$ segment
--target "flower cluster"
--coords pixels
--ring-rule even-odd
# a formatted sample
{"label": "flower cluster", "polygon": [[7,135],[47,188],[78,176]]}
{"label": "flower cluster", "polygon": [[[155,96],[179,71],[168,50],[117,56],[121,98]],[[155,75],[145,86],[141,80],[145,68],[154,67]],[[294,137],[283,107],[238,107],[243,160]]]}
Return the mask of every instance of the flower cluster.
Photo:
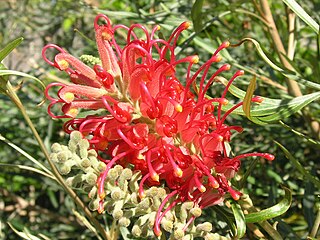
{"label": "flower cluster", "polygon": [[[109,215],[111,215],[118,226],[128,228],[134,238],[145,239],[154,238],[153,228],[158,209],[165,198],[170,194],[170,190],[161,186],[154,186],[145,189],[145,197],[140,201],[138,194],[139,186],[142,176],[140,171],[133,172],[130,168],[124,168],[120,165],[116,165],[110,169],[104,183],[105,189],[104,207]],[[89,143],[86,139],[82,138],[82,134],[78,131],[73,131],[70,135],[70,139],[67,146],[58,143],[54,143],[51,148],[52,152],[49,157],[57,166],[61,174],[65,176],[67,184],[71,187],[80,189],[87,194],[90,200],[88,205],[90,210],[95,211],[99,208],[100,198],[97,192],[97,187],[96,182],[100,174],[105,171],[106,165],[97,159],[97,154],[95,150],[90,149]],[[192,201],[186,201],[167,212],[161,221],[161,228],[171,235],[168,239],[192,239],[199,237],[209,240],[218,239],[223,240],[228,239],[211,232],[213,228],[212,224],[208,222],[204,222],[196,225],[194,222],[189,225],[187,230],[184,229],[189,219],[193,217],[198,217],[201,213],[201,209],[195,205]],[[170,200],[167,204],[173,203]]]}
{"label": "flower cluster", "polygon": [[[243,71],[237,71],[230,80],[222,94],[216,98],[207,97],[206,93],[213,83],[217,75],[230,69],[230,64],[224,64],[213,74],[208,74],[211,65],[221,60],[220,51],[229,46],[228,42],[222,43],[209,60],[195,70],[194,66],[200,59],[195,55],[176,60],[175,50],[179,35],[191,25],[186,21],[175,29],[167,41],[156,37],[159,26],[154,27],[150,32],[141,24],[134,24],[129,27],[122,25],[112,25],[108,17],[99,13],[94,22],[98,52],[101,59],[91,67],[74,57],[58,46],[51,44],[44,47],[42,55],[49,64],[68,73],[72,84],[52,83],[46,87],[46,96],[50,101],[48,112],[54,118],[71,118],[64,124],[64,129],[68,134],[78,130],[88,141],[91,148],[98,153],[98,159],[106,166],[96,180],[97,192],[99,199],[98,212],[103,213],[106,203],[106,180],[111,169],[117,164],[141,172],[142,177],[139,183],[138,193],[141,201],[146,197],[145,187],[163,186],[171,190],[161,203],[154,219],[153,229],[156,236],[161,235],[161,223],[167,213],[174,207],[190,200],[196,208],[202,209],[222,202],[227,195],[238,201],[241,193],[231,186],[230,180],[240,168],[240,159],[251,156],[258,156],[270,160],[275,159],[273,155],[265,153],[250,153],[232,157],[229,148],[230,139],[233,131],[242,132],[241,126],[228,126],[225,122],[228,115],[235,109],[241,106],[242,101],[227,111],[222,112],[222,106],[227,104],[226,94],[234,79],[243,74]],[[116,40],[115,33],[120,30],[126,32],[126,43],[122,47]],[[180,65],[187,66],[183,80],[180,80],[176,73],[176,68]],[[47,58],[47,50],[53,48],[59,52],[52,61]],[[62,115],[55,115],[52,109],[56,104],[61,105]],[[48,91],[53,87],[60,87],[56,97],[52,97]],[[183,229],[187,228],[197,216],[193,215],[187,222]],[[262,97],[253,97],[252,102],[262,102]],[[84,117],[77,117],[81,110]],[[96,114],[92,115],[92,110],[99,110]],[[144,37],[139,37],[142,32]]]}

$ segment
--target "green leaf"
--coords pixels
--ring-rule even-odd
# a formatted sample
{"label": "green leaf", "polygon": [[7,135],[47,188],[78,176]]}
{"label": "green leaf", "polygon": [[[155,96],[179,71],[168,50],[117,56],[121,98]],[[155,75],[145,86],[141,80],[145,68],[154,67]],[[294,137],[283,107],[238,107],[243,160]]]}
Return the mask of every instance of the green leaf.
{"label": "green leaf", "polygon": [[248,214],[245,215],[245,219],[246,223],[253,223],[265,221],[279,216],[286,212],[289,208],[291,204],[292,199],[291,190],[283,186],[282,187],[285,191],[285,195],[283,199],[277,204],[269,208],[262,210],[261,211]]}
{"label": "green leaf", "polygon": [[256,76],[254,76],[251,80],[246,92],[245,96],[243,100],[243,111],[247,117],[247,118],[251,119],[250,108],[251,110],[251,100],[256,87]]}
{"label": "green leaf", "polygon": [[201,31],[203,27],[202,20],[202,8],[204,0],[196,0],[192,7],[191,12],[191,16],[193,23],[194,29],[197,33]]}
{"label": "green leaf", "polygon": [[[313,101],[320,99],[320,91],[317,92],[290,99],[279,99],[263,98],[263,102],[259,104],[256,104],[251,107],[250,114],[250,120],[258,124],[263,125],[273,122],[277,121],[282,120],[297,112],[307,105]],[[229,92],[235,96],[241,99],[245,99],[246,92],[232,85],[229,88]],[[232,112],[234,114],[243,115],[247,115],[243,110],[239,108]],[[233,107],[232,103],[222,107],[223,111],[226,111]],[[223,78],[219,77],[216,79],[226,85],[228,81]]]}
{"label": "green leaf", "polygon": [[[42,85],[40,86],[42,86],[44,90],[45,88],[45,86],[42,81],[35,77],[31,75],[21,72],[13,70],[1,69],[0,70],[0,76],[14,75],[24,77],[35,80],[36,81]],[[0,86],[2,89],[3,85],[2,87],[2,82],[1,82]],[[1,80],[1,77],[0,79]]]}
{"label": "green leaf", "polygon": [[300,18],[310,27],[311,27],[313,31],[315,31],[318,35],[319,31],[319,24],[317,24],[303,8],[294,0],[283,0],[284,3]]}
{"label": "green leaf", "polygon": [[24,239],[29,240],[42,240],[36,236],[32,235],[27,228],[24,228],[23,232],[17,230],[12,224],[8,222],[8,224],[13,231],[19,236]]}
{"label": "green leaf", "polygon": [[23,41],[23,37],[19,37],[21,38],[18,38],[12,41],[5,46],[0,52],[0,62],[13,50]]}
{"label": "green leaf", "polygon": [[284,153],[287,158],[292,164],[303,176],[303,177],[311,182],[319,189],[320,189],[320,180],[314,176],[310,174],[310,172],[305,169],[297,159],[293,157],[293,155],[282,145],[279,142],[275,141],[274,141],[281,149]]}
{"label": "green leaf", "polygon": [[246,232],[246,228],[245,217],[240,205],[235,201],[231,201],[231,207],[235,218],[237,234],[236,236],[239,240],[240,239],[244,236]]}

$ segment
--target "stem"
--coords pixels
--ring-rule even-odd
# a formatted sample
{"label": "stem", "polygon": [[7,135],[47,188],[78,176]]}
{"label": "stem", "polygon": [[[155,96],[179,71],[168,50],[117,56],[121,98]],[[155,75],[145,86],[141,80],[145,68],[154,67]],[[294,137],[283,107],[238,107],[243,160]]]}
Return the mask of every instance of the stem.
{"label": "stem", "polygon": [[319,228],[320,224],[320,207],[318,207],[318,212],[316,218],[314,222],[314,224],[311,231],[310,236],[311,238],[315,238]]}
{"label": "stem", "polygon": [[103,239],[108,239],[107,234],[105,230],[101,225],[94,217],[90,211],[86,206],[76,194],[65,182],[63,178],[60,174],[58,170],[52,161],[51,161],[49,153],[46,148],[43,142],[31,120],[28,115],[21,101],[17,95],[14,91],[9,81],[7,83],[6,93],[18,108],[21,112],[23,116],[31,130],[48,162],[52,170],[52,172],[56,179],[61,185],[68,194],[69,194],[76,204],[79,207],[83,210],[85,214],[90,220],[98,231],[102,235]]}
{"label": "stem", "polygon": [[[289,42],[288,49],[288,54],[286,51],[283,44],[273,18],[268,1],[269,0],[260,0],[260,6],[262,10],[261,14],[264,19],[269,23],[269,32],[274,43],[274,47],[278,55],[281,62],[287,69],[291,71],[295,71],[294,67],[290,63],[287,58],[288,56],[289,60],[291,55],[292,59],[294,54],[291,42]],[[318,140],[320,137],[320,125],[318,121],[313,120],[310,114],[306,109],[302,112],[306,121],[309,125],[312,133]],[[297,82],[291,79],[286,79],[286,83],[288,87],[288,91],[290,95],[295,97],[302,96],[301,90]],[[294,32],[294,18],[291,12],[288,17],[289,37],[289,41],[293,41],[291,40],[294,39],[293,30]]]}

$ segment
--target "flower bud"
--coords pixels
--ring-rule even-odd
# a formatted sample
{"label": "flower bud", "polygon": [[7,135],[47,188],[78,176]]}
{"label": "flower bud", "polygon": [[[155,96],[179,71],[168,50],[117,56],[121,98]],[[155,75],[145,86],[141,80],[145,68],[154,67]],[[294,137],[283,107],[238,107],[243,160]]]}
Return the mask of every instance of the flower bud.
{"label": "flower bud", "polygon": [[137,210],[144,211],[148,209],[150,205],[150,203],[149,198],[145,198],[138,204],[137,209]]}
{"label": "flower bud", "polygon": [[140,236],[142,232],[141,229],[138,225],[134,225],[132,228],[131,233],[132,231],[133,236],[137,237],[141,237]]}
{"label": "flower bud", "polygon": [[176,229],[173,233],[174,239],[180,240],[181,239],[184,237],[184,231],[183,230],[179,228],[180,229]]}
{"label": "flower bud", "polygon": [[196,226],[196,230],[199,231],[211,232],[212,230],[212,224],[209,222],[205,222],[201,224],[199,224]]}
{"label": "flower bud", "polygon": [[69,185],[67,186],[73,187],[77,187],[83,180],[82,175],[83,177],[83,174],[79,174],[71,177],[69,177],[66,179],[66,183]]}
{"label": "flower bud", "polygon": [[78,142],[82,139],[82,135],[81,132],[77,131],[72,131],[70,134],[70,141]]}
{"label": "flower bud", "polygon": [[113,169],[110,169],[107,175],[107,180],[112,183],[113,182],[114,182],[118,179],[119,175],[116,169],[112,168]]}
{"label": "flower bud", "polygon": [[131,203],[137,205],[139,203],[138,198],[138,196],[136,192],[133,192],[130,197],[130,199]]}
{"label": "flower bud", "polygon": [[59,167],[59,171],[61,175],[67,175],[69,172],[70,174],[71,168],[68,164],[64,164]]}
{"label": "flower bud", "polygon": [[116,170],[119,177],[121,173],[123,169],[124,168],[120,165],[115,165],[117,166],[114,166],[113,170],[114,168],[115,172]]}
{"label": "flower bud", "polygon": [[201,208],[197,207],[195,207],[191,209],[190,212],[193,216],[197,217],[201,216],[202,212]]}
{"label": "flower bud", "polygon": [[70,140],[68,144],[68,148],[71,152],[75,153],[77,149],[78,145],[76,144],[78,143]]}
{"label": "flower bud", "polygon": [[106,170],[106,164],[102,162],[99,162],[97,166],[98,173],[99,171],[100,173]]}
{"label": "flower bud", "polygon": [[88,195],[89,198],[92,199],[96,196],[97,191],[97,187],[95,186],[93,186],[89,192]]}
{"label": "flower bud", "polygon": [[120,227],[128,227],[130,224],[130,219],[129,219],[125,217],[121,217],[119,220],[119,223]]}
{"label": "flower bud", "polygon": [[124,192],[118,187],[117,187],[113,189],[111,193],[111,198],[114,200],[119,200],[123,198]]}
{"label": "flower bud", "polygon": [[63,163],[67,161],[69,156],[68,152],[66,151],[62,151],[57,154],[57,158],[60,163]]}
{"label": "flower bud", "polygon": [[166,220],[168,219],[163,218],[161,222],[161,225],[164,230],[168,232],[171,232],[173,227],[173,222],[171,221]]}
{"label": "flower bud", "polygon": [[89,159],[87,158],[83,158],[80,164],[81,168],[85,168],[83,169],[90,167],[91,167],[91,163]]}
{"label": "flower bud", "polygon": [[88,157],[95,157],[96,158],[98,156],[96,151],[94,149],[90,149],[89,151],[88,149]]}
{"label": "flower bud", "polygon": [[117,209],[115,209],[112,213],[113,218],[117,220],[121,218],[123,215],[123,211],[120,209],[115,210]]}
{"label": "flower bud", "polygon": [[58,143],[54,143],[53,145],[52,143],[51,150],[53,153],[57,153],[63,150],[62,149],[62,148],[60,144]]}
{"label": "flower bud", "polygon": [[90,200],[89,206],[88,206],[91,211],[96,211],[97,210],[99,206],[99,201],[100,201],[97,197],[95,200],[94,198],[91,202]]}
{"label": "flower bud", "polygon": [[95,173],[90,172],[86,174],[85,175],[85,180],[89,185],[94,186],[96,183],[97,179],[97,175],[93,174]]}
{"label": "flower bud", "polygon": [[50,160],[56,163],[60,162],[59,161],[57,155],[57,153],[51,153],[50,156]]}
{"label": "flower bud", "polygon": [[87,150],[90,146],[90,145],[87,139],[80,139],[78,143],[79,147],[79,149],[86,149]]}

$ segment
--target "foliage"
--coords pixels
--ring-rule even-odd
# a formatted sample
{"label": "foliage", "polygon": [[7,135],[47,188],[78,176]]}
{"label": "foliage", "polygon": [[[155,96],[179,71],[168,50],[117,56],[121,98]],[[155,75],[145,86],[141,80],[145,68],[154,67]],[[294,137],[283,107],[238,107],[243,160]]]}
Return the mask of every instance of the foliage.
{"label": "foliage", "polygon": [[[95,239],[98,233],[96,226],[75,202],[72,194],[65,190],[46,159],[46,153],[39,144],[39,139],[43,139],[44,146],[48,149],[55,142],[62,144],[67,143],[68,137],[61,131],[62,121],[49,119],[46,112],[46,103],[37,105],[43,101],[43,88],[38,79],[46,85],[53,81],[66,81],[65,75],[48,68],[40,57],[42,46],[51,41],[67,47],[67,51],[78,57],[85,52],[97,57],[92,24],[92,20],[97,13],[105,13],[116,23],[142,22],[152,26],[158,23],[161,27],[160,34],[164,36],[183,21],[193,21],[193,29],[179,41],[178,55],[184,56],[196,53],[201,57],[200,62],[207,60],[222,41],[229,40],[233,47],[222,51],[223,62],[230,63],[234,69],[242,69],[247,73],[234,82],[237,87],[231,86],[229,96],[234,96],[234,101],[256,94],[266,99],[260,105],[252,106],[247,102],[242,110],[235,111],[231,123],[244,126],[244,132],[233,139],[233,151],[238,154],[250,151],[263,151],[275,154],[276,158],[271,164],[258,159],[251,159],[242,163],[241,170],[237,177],[237,188],[245,193],[239,202],[231,201],[224,206],[209,208],[197,219],[196,223],[211,222],[214,231],[222,236],[254,239],[265,238],[310,239],[319,237],[318,231],[320,214],[319,190],[320,156],[319,128],[320,116],[319,94],[320,88],[320,50],[319,17],[317,13],[320,7],[318,2],[313,0],[301,1],[288,0],[278,1],[233,1],[218,0],[214,1],[168,0],[159,1],[83,0],[79,2],[70,0],[54,1],[24,0],[1,2],[0,17],[1,26],[0,31],[0,92],[0,153],[0,239],[16,239],[14,232],[27,239]],[[263,4],[268,2],[285,52],[281,50],[277,32],[270,31],[270,19]],[[112,219],[106,215],[94,216],[99,222],[112,229]],[[210,90],[210,97],[221,96],[222,84],[215,83]],[[26,114],[35,125],[40,137],[35,137],[34,132],[26,118]],[[291,89],[297,89],[297,82],[302,95],[298,95]],[[121,231],[122,239],[128,239],[126,231]],[[227,79],[217,78],[217,82],[226,83]],[[276,215],[271,214],[277,206],[279,211]],[[233,101],[225,110],[232,107]]]}

